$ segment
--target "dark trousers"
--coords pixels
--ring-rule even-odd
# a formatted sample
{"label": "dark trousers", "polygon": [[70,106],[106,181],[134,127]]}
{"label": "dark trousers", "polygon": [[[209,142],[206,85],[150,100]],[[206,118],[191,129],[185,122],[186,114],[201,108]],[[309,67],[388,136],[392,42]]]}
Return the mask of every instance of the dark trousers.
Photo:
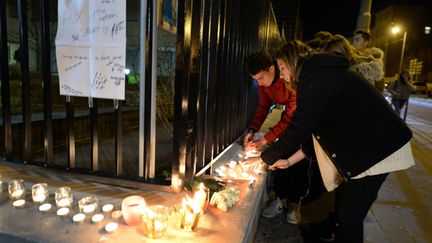
{"label": "dark trousers", "polygon": [[407,101],[407,99],[392,99],[391,101],[395,111],[399,116],[400,114],[400,113],[402,109],[405,105]]}
{"label": "dark trousers", "polygon": [[[317,198],[321,195],[322,191],[322,181],[318,170],[310,167],[316,165],[316,163],[310,163],[310,160],[304,159],[291,167],[287,169],[273,171],[274,175],[274,189],[276,196],[282,199],[287,199],[287,202],[298,203],[307,195],[307,199]],[[310,190],[314,190],[311,193]],[[306,201],[312,201],[311,199]]]}
{"label": "dark trousers", "polygon": [[336,190],[335,198],[337,218],[337,226],[335,236],[335,242],[344,243],[363,243],[363,221],[376,197],[381,186],[388,175],[388,173],[379,175],[369,176],[359,179],[351,179],[341,184]]}

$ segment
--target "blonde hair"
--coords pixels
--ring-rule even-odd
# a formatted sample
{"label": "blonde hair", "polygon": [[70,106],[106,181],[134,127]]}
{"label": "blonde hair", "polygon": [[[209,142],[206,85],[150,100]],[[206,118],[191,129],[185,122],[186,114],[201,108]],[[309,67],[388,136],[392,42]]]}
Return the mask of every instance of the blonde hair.
{"label": "blonde hair", "polygon": [[289,77],[289,81],[290,85],[294,85],[298,82],[298,78],[300,73],[303,60],[311,55],[313,51],[309,46],[302,42],[298,40],[293,40],[295,41],[290,41],[283,45],[275,54],[275,58],[283,61],[286,65],[291,74],[291,77]]}
{"label": "blonde hair", "polygon": [[370,61],[372,57],[359,51],[353,46],[350,43],[344,36],[337,34],[332,37],[325,48],[325,51],[334,52],[338,52],[345,55],[349,60],[350,61],[350,65],[361,63],[365,61]]}

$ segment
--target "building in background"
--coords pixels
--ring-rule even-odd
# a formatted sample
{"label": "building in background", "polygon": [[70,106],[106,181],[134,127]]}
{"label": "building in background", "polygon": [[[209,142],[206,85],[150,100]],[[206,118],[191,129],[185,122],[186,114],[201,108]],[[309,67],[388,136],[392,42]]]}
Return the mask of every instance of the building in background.
{"label": "building in background", "polygon": [[[423,6],[391,6],[374,13],[374,18],[373,25],[371,29],[371,39],[370,46],[375,46],[381,48],[385,54],[384,59],[385,77],[394,77],[399,71],[399,65],[401,57],[401,51],[404,50],[402,69],[409,69],[411,64],[411,71],[414,77],[419,80],[428,80],[432,83],[432,35],[431,31],[432,21],[432,8]],[[395,26],[399,26],[400,30],[398,34],[392,33],[391,28]],[[403,49],[403,36],[406,31],[406,44]],[[414,61],[417,64],[413,66]]]}

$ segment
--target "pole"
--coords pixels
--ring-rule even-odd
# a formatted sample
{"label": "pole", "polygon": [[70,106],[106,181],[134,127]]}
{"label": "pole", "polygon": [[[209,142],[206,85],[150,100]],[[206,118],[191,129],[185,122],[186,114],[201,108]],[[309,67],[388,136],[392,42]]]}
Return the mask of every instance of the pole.
{"label": "pole", "polygon": [[370,30],[371,14],[371,10],[372,0],[361,0],[360,10],[359,13],[357,21],[357,29],[362,29],[368,31]]}
{"label": "pole", "polygon": [[406,103],[404,114],[403,120],[406,121],[407,112],[409,103],[409,98]]}
{"label": "pole", "polygon": [[403,36],[403,40],[401,54],[400,62],[399,67],[399,75],[402,71],[402,68],[404,55],[405,47],[406,43],[407,31],[405,31]]}

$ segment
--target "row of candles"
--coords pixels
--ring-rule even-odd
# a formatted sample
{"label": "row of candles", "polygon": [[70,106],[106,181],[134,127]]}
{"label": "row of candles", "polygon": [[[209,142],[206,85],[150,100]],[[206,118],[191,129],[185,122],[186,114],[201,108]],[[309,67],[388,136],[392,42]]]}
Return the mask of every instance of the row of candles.
{"label": "row of candles", "polygon": [[[169,219],[172,218],[172,222],[176,228],[187,231],[194,231],[197,227],[200,218],[204,213],[209,203],[209,191],[202,182],[194,193],[192,198],[186,195],[181,204],[174,205],[174,210],[171,215],[169,210],[166,206],[160,205],[146,205],[144,198],[137,195],[129,196],[122,201],[121,210],[117,210],[113,211],[114,206],[111,204],[106,204],[101,208],[103,213],[95,213],[98,208],[98,198],[90,196],[84,197],[78,201],[79,212],[72,217],[73,222],[78,223],[84,222],[87,215],[92,214],[92,223],[98,223],[104,220],[104,214],[111,213],[112,219],[119,219],[121,216],[126,224],[132,226],[138,225],[142,233],[152,238],[157,238],[163,235],[166,231]],[[57,207],[57,215],[62,216],[68,215],[73,202],[73,197],[71,187],[59,187],[55,192],[55,203]],[[22,208],[25,204],[26,190],[24,180],[20,179],[16,179],[9,182],[8,187],[9,197],[13,202],[13,206],[17,208]],[[37,183],[32,186],[32,198],[33,202],[39,204],[39,211],[46,212],[52,208],[51,204],[47,203],[49,195],[48,190],[48,185],[45,183]],[[109,233],[116,231],[118,227],[117,222],[110,222],[103,228]]]}

